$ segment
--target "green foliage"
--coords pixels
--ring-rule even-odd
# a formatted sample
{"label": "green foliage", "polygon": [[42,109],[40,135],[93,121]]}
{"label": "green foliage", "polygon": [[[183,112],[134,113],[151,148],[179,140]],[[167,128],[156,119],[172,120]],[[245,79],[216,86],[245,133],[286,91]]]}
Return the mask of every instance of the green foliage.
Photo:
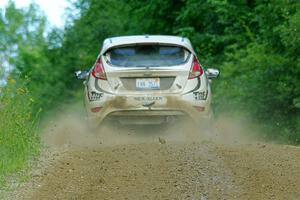
{"label": "green foliage", "polygon": [[299,132],[295,131],[300,127],[292,120],[299,117],[299,109],[293,104],[297,87],[300,81],[295,79],[294,69],[291,62],[285,56],[270,52],[268,48],[264,45],[255,44],[251,44],[245,49],[227,56],[230,61],[223,63],[223,71],[221,83],[217,83],[215,101],[216,99],[217,110],[221,111],[225,110],[242,111],[246,112],[267,129],[266,133],[272,130],[272,138],[286,138],[284,135],[288,136],[291,142],[298,142]]}
{"label": "green foliage", "polygon": [[37,129],[39,114],[39,112],[33,112],[32,108],[35,102],[27,88],[25,83],[18,83],[13,79],[9,77],[7,86],[1,90],[0,97],[0,168],[0,184],[3,183],[4,176],[23,168],[29,158],[37,154],[39,150],[39,138],[37,133]]}
{"label": "green foliage", "polygon": [[2,83],[0,86],[0,184],[2,184],[5,176],[20,170],[26,165],[27,161],[39,152],[39,138],[37,132],[38,124],[38,120],[41,110],[40,108],[43,103],[48,101],[48,99],[39,98],[43,87],[50,83],[37,86],[47,80],[40,81],[39,74],[44,71],[43,67],[49,63],[45,53],[46,43],[43,35],[45,28],[46,20],[39,12],[37,7],[33,5],[25,9],[17,9],[14,4],[10,2],[4,12],[0,14],[0,80]]}
{"label": "green foliage", "polygon": [[300,111],[299,107],[300,85],[300,72],[298,55],[300,43],[299,26],[300,20],[299,16],[300,12],[295,8],[299,8],[300,4],[292,1],[286,2],[278,1],[275,3],[260,3],[254,8],[255,18],[252,19],[256,28],[251,32],[256,36],[242,49],[236,48],[236,46],[228,46],[224,52],[225,58],[222,64],[223,77],[221,81],[215,86],[217,95],[216,100],[217,108],[220,112],[225,109],[245,111],[251,115],[256,122],[265,128],[265,132],[268,137],[279,140],[286,140],[292,143],[300,144],[300,128],[299,123]]}

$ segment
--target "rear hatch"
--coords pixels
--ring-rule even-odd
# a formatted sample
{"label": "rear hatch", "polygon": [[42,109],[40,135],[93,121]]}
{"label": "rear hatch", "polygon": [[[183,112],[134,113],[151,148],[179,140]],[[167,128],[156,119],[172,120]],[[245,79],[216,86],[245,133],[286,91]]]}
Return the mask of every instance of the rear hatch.
{"label": "rear hatch", "polygon": [[173,94],[182,92],[187,81],[192,61],[190,52],[183,47],[163,44],[137,44],[135,45],[115,47],[108,50],[102,57],[102,61],[107,75],[107,79],[111,88],[111,91],[116,94],[124,94],[128,95],[133,94],[148,94],[152,93],[165,94]]}

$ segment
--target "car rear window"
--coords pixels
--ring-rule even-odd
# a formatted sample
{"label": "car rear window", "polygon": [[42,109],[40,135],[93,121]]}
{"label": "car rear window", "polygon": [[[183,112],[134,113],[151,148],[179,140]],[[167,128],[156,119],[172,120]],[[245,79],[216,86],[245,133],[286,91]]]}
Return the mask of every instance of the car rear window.
{"label": "car rear window", "polygon": [[119,47],[111,49],[106,54],[110,62],[113,66],[122,67],[149,67],[170,66],[179,65],[185,63],[189,54],[184,48],[176,46],[158,45],[137,45],[135,46]]}

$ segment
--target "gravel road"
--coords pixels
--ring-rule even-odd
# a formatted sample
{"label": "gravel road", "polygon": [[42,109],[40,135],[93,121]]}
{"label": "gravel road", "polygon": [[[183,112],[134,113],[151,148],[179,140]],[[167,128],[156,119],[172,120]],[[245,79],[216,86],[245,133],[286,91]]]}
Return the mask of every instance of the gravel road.
{"label": "gravel road", "polygon": [[88,133],[83,126],[79,126],[79,122],[73,119],[64,118],[51,122],[46,129],[43,139],[46,145],[39,161],[34,168],[28,182],[23,184],[14,192],[7,195],[7,199],[66,199],[70,200],[85,199],[126,199],[130,200],[141,199],[183,199],[198,200],[221,199],[300,199],[300,148],[286,145],[267,144],[244,138],[239,133],[244,126],[230,128],[227,121],[219,122],[217,133],[202,133],[185,125],[179,125],[164,127],[134,127],[110,126],[102,128],[98,133]]}

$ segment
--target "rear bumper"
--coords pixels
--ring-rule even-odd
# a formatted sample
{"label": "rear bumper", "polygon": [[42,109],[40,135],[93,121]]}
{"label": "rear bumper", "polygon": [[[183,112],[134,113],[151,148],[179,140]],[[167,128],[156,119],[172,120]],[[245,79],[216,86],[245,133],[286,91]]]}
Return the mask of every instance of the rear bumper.
{"label": "rear bumper", "polygon": [[196,115],[191,115],[188,113],[181,111],[174,110],[172,111],[168,110],[154,111],[141,111],[125,110],[123,111],[115,111],[110,113],[106,115],[97,116],[89,117],[87,119],[89,126],[95,128],[99,126],[104,120],[105,119],[107,119],[120,122],[122,124],[144,124],[142,125],[151,124],[160,124],[171,121],[175,118],[184,117],[190,118],[197,124],[205,124],[210,123],[212,118],[212,114],[211,113],[207,115],[201,115],[197,113]]}
{"label": "rear bumper", "polygon": [[129,116],[137,116],[135,117],[142,116],[178,116],[185,115],[187,114],[181,111],[173,110],[141,110],[143,111],[137,110],[139,111],[133,110],[124,110],[122,111],[115,111],[109,114],[109,116],[113,117],[120,116],[118,117]]}
{"label": "rear bumper", "polygon": [[[197,101],[193,100],[192,93],[187,95],[169,96],[164,96],[154,95],[154,97],[161,97],[159,98],[154,98],[150,102],[136,101],[135,102],[136,96],[121,96],[105,95],[105,99],[100,102],[88,102],[86,106],[88,115],[87,119],[90,126],[92,127],[96,127],[106,118],[114,118],[118,119],[123,118],[135,118],[138,123],[143,118],[145,122],[151,123],[151,119],[155,123],[159,122],[158,118],[166,118],[169,116],[186,116],[192,118],[196,123],[200,121],[207,120],[211,120],[212,114],[210,107],[210,98],[202,101]],[[91,112],[91,108],[95,108],[96,107],[101,107],[100,111],[95,113]]]}

